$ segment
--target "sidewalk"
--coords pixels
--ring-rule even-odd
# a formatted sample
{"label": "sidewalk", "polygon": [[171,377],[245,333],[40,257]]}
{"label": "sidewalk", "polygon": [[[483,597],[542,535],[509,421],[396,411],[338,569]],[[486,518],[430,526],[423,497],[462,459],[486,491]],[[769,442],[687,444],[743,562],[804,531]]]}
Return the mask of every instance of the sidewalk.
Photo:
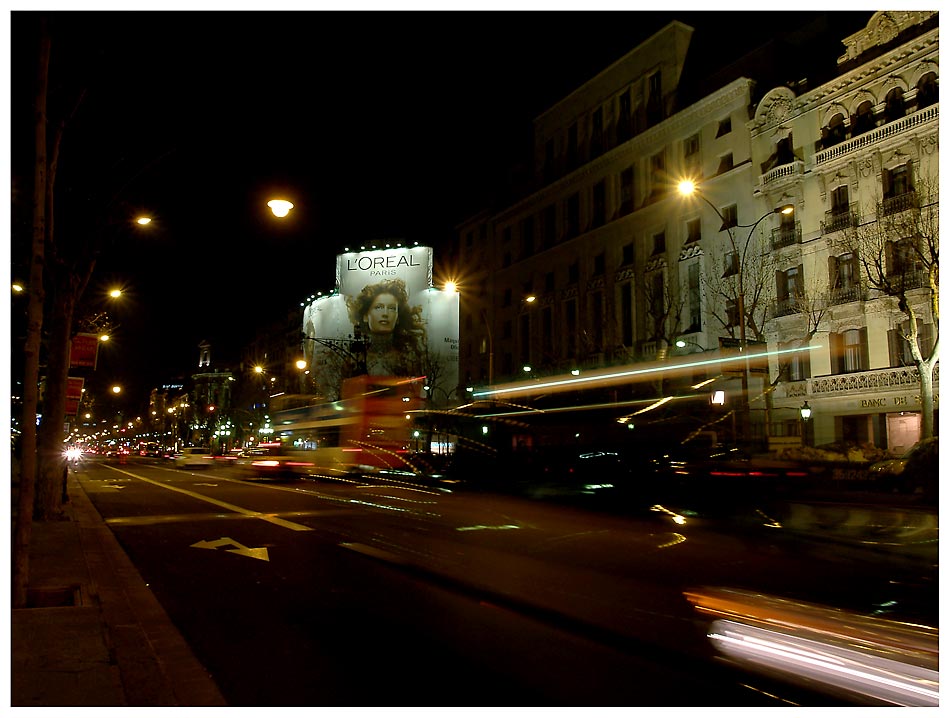
{"label": "sidewalk", "polygon": [[11,610],[11,706],[108,706],[131,707],[160,706],[227,706],[216,685],[177,630],[71,473],[68,480],[69,504],[65,506],[67,521],[33,523],[30,549],[30,608]]}

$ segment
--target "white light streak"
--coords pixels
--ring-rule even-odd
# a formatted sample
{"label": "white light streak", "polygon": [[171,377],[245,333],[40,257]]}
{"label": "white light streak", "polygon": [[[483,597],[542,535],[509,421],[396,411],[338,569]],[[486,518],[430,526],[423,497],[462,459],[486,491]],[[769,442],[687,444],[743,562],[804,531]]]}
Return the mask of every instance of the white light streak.
{"label": "white light streak", "polygon": [[613,370],[605,370],[601,373],[589,374],[582,377],[567,375],[556,376],[544,381],[521,382],[506,386],[474,392],[473,397],[482,397],[533,393],[539,390],[567,390],[583,384],[592,384],[607,382],[688,368],[735,363],[789,353],[799,352],[821,347],[821,344],[804,348],[800,347],[733,355],[700,360],[679,362],[655,362],[647,364],[626,365],[633,368],[621,368]]}

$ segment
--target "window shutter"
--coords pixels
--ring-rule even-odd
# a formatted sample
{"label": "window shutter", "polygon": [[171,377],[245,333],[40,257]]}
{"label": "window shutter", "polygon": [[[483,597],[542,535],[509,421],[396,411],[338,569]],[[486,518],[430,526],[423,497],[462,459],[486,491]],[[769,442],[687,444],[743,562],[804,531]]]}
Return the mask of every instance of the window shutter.
{"label": "window shutter", "polygon": [[919,323],[918,328],[918,344],[923,357],[927,357],[932,350],[934,341],[933,334],[933,323]]}
{"label": "window shutter", "polygon": [[829,280],[829,287],[834,290],[840,286],[839,261],[837,257],[833,256],[828,256]]}
{"label": "window shutter", "polygon": [[860,332],[861,363],[860,368],[863,371],[867,371],[869,367],[869,356],[868,339],[867,328],[864,327],[859,330]]}
{"label": "window shutter", "polygon": [[889,366],[895,367],[903,365],[902,358],[902,339],[898,329],[889,329],[887,333],[889,358]]}
{"label": "window shutter", "polygon": [[832,374],[836,375],[843,373],[843,356],[841,335],[837,333],[829,333],[829,339],[831,354]]}
{"label": "window shutter", "polygon": [[777,294],[779,301],[785,301],[788,297],[787,282],[787,278],[784,272],[780,271],[776,271],[776,280]]}

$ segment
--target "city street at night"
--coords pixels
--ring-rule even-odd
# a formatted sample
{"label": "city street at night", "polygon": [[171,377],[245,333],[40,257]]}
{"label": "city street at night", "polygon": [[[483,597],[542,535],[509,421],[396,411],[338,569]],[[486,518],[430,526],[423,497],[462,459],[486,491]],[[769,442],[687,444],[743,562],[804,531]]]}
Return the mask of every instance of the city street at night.
{"label": "city street at night", "polygon": [[887,618],[937,619],[931,572],[921,560],[903,563],[885,555],[777,537],[774,541],[722,525],[632,509],[627,517],[495,494],[448,492],[417,481],[380,478],[275,482],[235,480],[226,466],[186,471],[143,461],[105,462],[90,458],[76,474],[81,485],[230,705],[443,705],[447,704],[540,705],[859,705],[876,701],[835,689],[810,690],[790,679],[741,671],[719,661],[705,633],[709,625],[687,600],[687,591],[737,588],[821,604],[833,596],[834,607],[867,610],[892,605]]}
{"label": "city street at night", "polygon": [[442,8],[339,7],[62,9],[18,1],[0,20],[9,51],[9,343],[3,457],[10,479],[10,704],[27,712],[88,709],[360,709],[649,711],[939,707],[940,540],[939,399],[939,12],[935,10],[816,9]]}

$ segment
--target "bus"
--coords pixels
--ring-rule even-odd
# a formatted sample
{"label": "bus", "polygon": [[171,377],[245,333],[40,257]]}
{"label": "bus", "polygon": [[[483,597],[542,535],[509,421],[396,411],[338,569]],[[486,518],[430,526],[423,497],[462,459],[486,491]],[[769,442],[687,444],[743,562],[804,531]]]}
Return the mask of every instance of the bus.
{"label": "bus", "polygon": [[291,458],[296,473],[308,475],[335,475],[384,469],[411,470],[411,456],[413,445],[413,416],[425,405],[421,393],[422,378],[361,375],[344,380],[340,400],[272,412],[273,441],[280,444],[279,454]]}

